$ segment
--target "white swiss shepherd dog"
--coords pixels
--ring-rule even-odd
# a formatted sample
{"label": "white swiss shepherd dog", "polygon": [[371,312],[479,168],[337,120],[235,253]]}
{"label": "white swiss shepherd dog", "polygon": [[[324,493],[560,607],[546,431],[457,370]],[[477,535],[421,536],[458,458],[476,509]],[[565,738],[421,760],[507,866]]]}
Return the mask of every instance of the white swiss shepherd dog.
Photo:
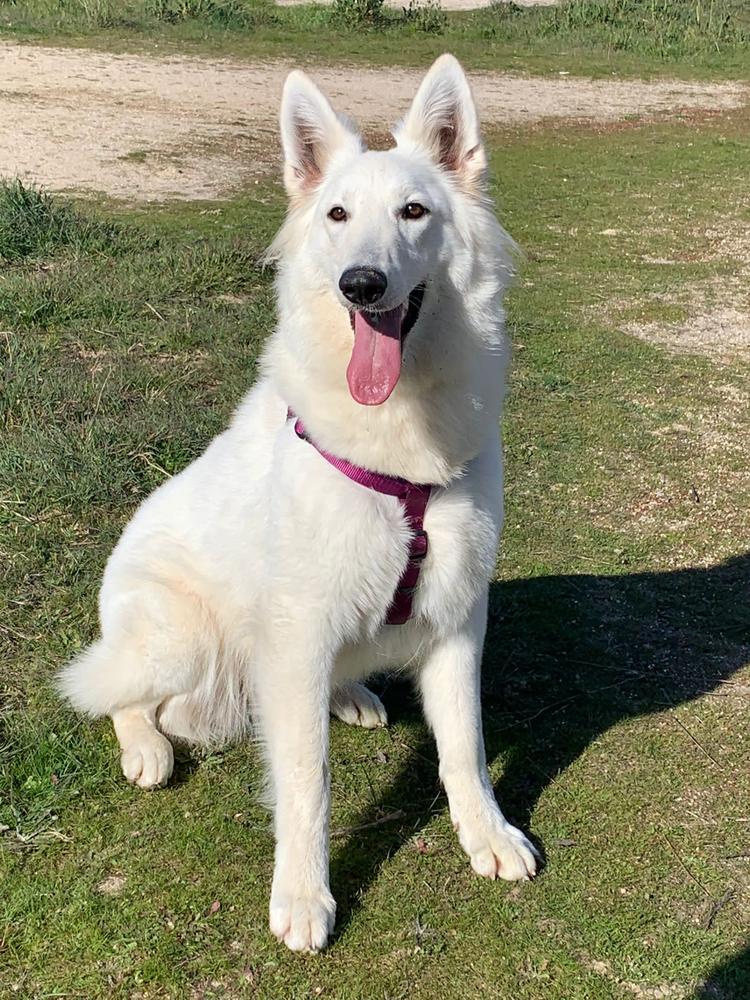
{"label": "white swiss shepherd dog", "polygon": [[[536,849],[498,808],[486,766],[480,711],[480,670],[488,597],[503,513],[503,473],[499,427],[508,354],[501,301],[512,276],[513,244],[494,216],[485,192],[486,158],[470,88],[458,61],[445,54],[429,70],[388,151],[367,151],[359,133],[300,71],[290,73],[282,93],[281,124],[289,214],[269,253],[277,262],[278,324],[263,353],[262,374],[229,425],[187,469],[161,486],[136,512],[107,563],[100,595],[101,638],[63,670],[60,689],[79,711],[113,719],[125,778],[147,790],[167,783],[173,768],[172,738],[200,744],[235,738],[253,726],[268,758],[276,843],[270,910],[270,930],[294,951],[323,949],[333,929],[336,909],[329,887],[329,713],[367,728],[386,724],[384,705],[361,683],[368,675],[397,667],[413,677],[435,736],[452,822],[474,870],[485,878],[527,879],[537,871]],[[430,541],[408,623],[386,625],[387,614],[409,557],[412,530],[399,500],[357,483],[329,463],[318,448],[366,470],[433,486],[423,525]],[[298,437],[291,412],[303,421],[308,440]]]}

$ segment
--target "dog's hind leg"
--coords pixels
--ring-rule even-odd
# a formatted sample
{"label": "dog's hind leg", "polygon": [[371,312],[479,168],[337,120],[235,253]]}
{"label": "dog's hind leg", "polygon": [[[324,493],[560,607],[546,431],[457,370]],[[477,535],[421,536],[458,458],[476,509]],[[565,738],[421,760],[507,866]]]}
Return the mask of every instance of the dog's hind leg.
{"label": "dog's hind leg", "polygon": [[159,708],[167,701],[194,691],[205,675],[208,664],[216,661],[211,648],[217,645],[215,631],[200,601],[194,596],[166,584],[144,581],[137,587],[108,593],[102,609],[102,639],[85,650],[64,669],[59,679],[60,690],[76,709],[91,716],[111,715],[122,751],[121,762],[125,778],[143,788],[154,788],[167,782],[173,770],[173,753],[171,743],[158,729]]}
{"label": "dog's hind leg", "polygon": [[368,729],[383,727],[387,726],[388,722],[385,708],[380,698],[362,684],[354,682],[347,682],[335,688],[331,697],[330,708],[331,714],[347,724],[359,726]]}

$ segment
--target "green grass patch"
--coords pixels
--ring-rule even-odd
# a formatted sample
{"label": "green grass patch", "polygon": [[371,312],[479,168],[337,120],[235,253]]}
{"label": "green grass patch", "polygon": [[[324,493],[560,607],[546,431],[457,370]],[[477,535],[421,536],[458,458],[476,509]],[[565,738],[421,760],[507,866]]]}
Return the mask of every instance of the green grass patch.
{"label": "green grass patch", "polygon": [[77,212],[69,205],[56,202],[46,193],[13,180],[9,182],[0,182],[0,264],[12,264],[31,259],[41,259],[63,253],[114,256],[134,249],[133,243],[116,223],[97,219]]}
{"label": "green grass patch", "polygon": [[399,10],[386,7],[382,0],[335,0],[331,6],[278,7],[266,0],[4,0],[0,33],[38,41],[59,41],[127,48],[151,45],[236,55],[249,58],[270,57],[329,60],[332,51],[347,61],[422,65],[449,49],[472,68],[638,74],[728,75],[746,77],[750,45],[750,14],[743,0],[564,0],[559,6],[528,8],[502,2],[478,11],[446,14],[435,0],[412,0]]}
{"label": "green grass patch", "polygon": [[505,430],[508,463],[507,522],[492,600],[485,664],[485,721],[490,766],[503,807],[543,843],[548,867],[535,883],[514,887],[475,880],[456,843],[438,781],[434,747],[408,690],[393,682],[382,686],[393,727],[373,734],[332,726],[333,886],[340,905],[336,939],[327,954],[310,960],[285,953],[267,935],[266,912],[273,851],[268,818],[256,803],[262,768],[252,744],[181,759],[171,788],[148,796],[123,785],[110,726],[79,721],[54,699],[52,674],[96,632],[96,591],[106,556],[135,508],[166,476],[184,467],[223,426],[255,374],[258,353],[275,320],[270,274],[257,263],[284,210],[276,186],[224,203],[94,211],[12,184],[0,200],[0,231],[9,265],[0,269],[0,820],[0,996],[131,998],[450,998],[509,996],[522,1000],[615,1000],[638,995],[741,1000],[746,994],[750,960],[743,950],[750,903],[746,854],[749,783],[744,759],[750,628],[746,448],[749,419],[746,360],[717,366],[699,355],[672,357],[619,331],[610,309],[725,275],[707,233],[741,218],[749,149],[746,114],[721,123],[505,134],[492,138],[493,196],[528,258],[509,307],[516,353]]}

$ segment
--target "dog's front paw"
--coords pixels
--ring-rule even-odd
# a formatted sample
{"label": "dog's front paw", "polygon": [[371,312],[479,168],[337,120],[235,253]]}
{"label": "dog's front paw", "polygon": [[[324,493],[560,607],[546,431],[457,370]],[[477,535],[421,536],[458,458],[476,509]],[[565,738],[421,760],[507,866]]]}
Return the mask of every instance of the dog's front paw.
{"label": "dog's front paw", "polygon": [[332,714],[347,724],[360,726],[369,729],[387,726],[387,716],[386,711],[379,697],[362,684],[356,683],[347,683],[335,689],[331,697],[330,709]]}
{"label": "dog's front paw", "polygon": [[293,951],[310,952],[317,952],[325,947],[335,924],[336,903],[329,891],[324,887],[315,892],[304,894],[289,893],[273,889],[270,906],[270,929],[277,939]]}
{"label": "dog's front paw", "polygon": [[457,825],[460,843],[470,858],[473,870],[482,876],[492,879],[500,878],[509,881],[528,880],[536,874],[538,866],[538,852],[522,832],[508,823],[501,814],[482,821]]}

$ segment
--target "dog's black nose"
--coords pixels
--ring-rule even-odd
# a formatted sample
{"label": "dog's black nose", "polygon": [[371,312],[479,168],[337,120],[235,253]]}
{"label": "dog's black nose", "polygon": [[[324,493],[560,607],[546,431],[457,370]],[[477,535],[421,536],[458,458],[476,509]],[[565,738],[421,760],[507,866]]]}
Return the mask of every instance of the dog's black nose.
{"label": "dog's black nose", "polygon": [[368,267],[352,267],[343,272],[339,281],[339,287],[344,296],[352,303],[359,306],[366,306],[373,305],[381,299],[387,288],[387,279],[385,274],[379,270]]}

